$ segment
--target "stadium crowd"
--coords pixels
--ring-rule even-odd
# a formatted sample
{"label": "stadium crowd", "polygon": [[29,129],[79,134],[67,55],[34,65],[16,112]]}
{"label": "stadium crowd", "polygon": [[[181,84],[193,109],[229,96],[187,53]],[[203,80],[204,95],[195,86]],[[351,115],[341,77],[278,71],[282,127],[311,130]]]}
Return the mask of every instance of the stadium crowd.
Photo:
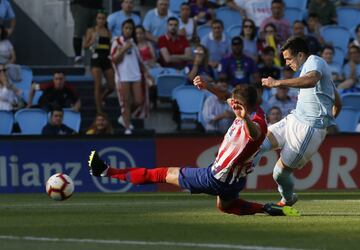
{"label": "stadium crowd", "polygon": [[[268,89],[261,86],[261,78],[287,79],[299,75],[286,66],[280,50],[283,43],[291,36],[301,37],[306,40],[311,53],[323,57],[331,69],[333,80],[342,96],[357,92],[360,101],[360,22],[350,23],[338,15],[339,11],[348,9],[360,12],[360,4],[351,4],[357,1],[309,0],[298,1],[282,0],[225,0],[221,1],[199,0],[182,1],[178,0],[157,0],[155,6],[140,17],[133,0],[121,0],[121,9],[109,14],[103,10],[103,1],[95,0],[71,0],[70,8],[75,24],[73,42],[75,64],[84,64],[83,50],[90,50],[91,57],[90,68],[94,83],[94,100],[97,112],[93,116],[95,121],[87,131],[73,131],[68,133],[105,134],[115,133],[105,111],[106,99],[115,89],[119,102],[120,115],[118,122],[124,129],[124,134],[132,134],[135,129],[131,119],[144,119],[148,117],[150,109],[156,109],[158,100],[162,95],[164,85],[159,83],[161,78],[165,82],[179,82],[177,89],[193,87],[192,82],[196,75],[200,75],[208,81],[226,88],[231,89],[238,85],[254,85],[262,96],[259,102],[266,113],[271,125],[292,111],[296,104],[297,90],[289,88]],[[50,114],[50,125],[54,113],[61,112],[60,120],[69,108],[81,113],[81,101],[73,85],[65,81],[64,72],[54,72],[53,81],[46,83],[34,83],[26,88],[20,88],[22,66],[16,64],[16,52],[9,39],[15,28],[16,20],[15,15],[8,0],[1,0],[0,8],[0,110],[10,111],[14,113],[21,109],[30,109],[39,108]],[[208,133],[223,133],[230,126],[233,115],[226,103],[209,93],[200,99],[201,107],[194,119]],[[168,90],[167,98],[175,102],[173,111],[175,120],[180,124],[183,120],[181,103],[174,96],[175,91]],[[184,92],[182,98],[195,105],[197,100]],[[338,127],[347,117],[342,115],[338,120]],[[39,98],[33,98],[39,89],[42,94]],[[359,114],[358,108],[349,106],[349,110],[355,110]],[[106,79],[106,87],[102,86],[102,78]],[[335,125],[330,131],[335,132],[339,130]],[[63,130],[57,128],[58,134],[63,134]],[[55,122],[60,127],[63,121]],[[357,15],[353,20],[360,20]]]}

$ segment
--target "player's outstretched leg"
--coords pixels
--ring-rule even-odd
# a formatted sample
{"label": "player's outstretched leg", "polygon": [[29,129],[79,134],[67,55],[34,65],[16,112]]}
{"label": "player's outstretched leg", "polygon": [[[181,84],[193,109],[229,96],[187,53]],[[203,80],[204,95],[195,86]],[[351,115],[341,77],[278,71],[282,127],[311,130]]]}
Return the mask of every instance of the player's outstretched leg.
{"label": "player's outstretched leg", "polygon": [[263,211],[267,214],[271,216],[300,216],[300,212],[294,208],[290,206],[281,206],[271,203],[266,203],[263,208]]}
{"label": "player's outstretched leg", "polygon": [[162,167],[152,169],[142,168],[129,168],[121,169],[113,168],[109,166],[101,159],[96,151],[92,151],[89,157],[89,162],[90,174],[94,176],[99,176],[115,178],[135,184],[156,183],[162,183],[166,182],[166,177],[168,172],[168,168]]}

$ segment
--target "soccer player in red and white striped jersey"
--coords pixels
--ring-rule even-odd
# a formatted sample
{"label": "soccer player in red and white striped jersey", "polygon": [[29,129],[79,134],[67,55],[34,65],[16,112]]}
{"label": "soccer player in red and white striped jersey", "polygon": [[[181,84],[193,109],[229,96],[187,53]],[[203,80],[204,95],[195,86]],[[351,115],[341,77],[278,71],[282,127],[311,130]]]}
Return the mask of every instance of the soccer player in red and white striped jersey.
{"label": "soccer player in red and white striped jersey", "polygon": [[264,113],[258,105],[256,89],[250,86],[239,86],[235,87],[231,94],[223,90],[217,89],[213,86],[207,83],[201,78],[197,76],[194,80],[194,85],[201,89],[207,89],[220,97],[227,100],[236,116],[236,118],[226,134],[220,148],[214,163],[207,168],[173,167],[159,167],[154,169],[140,168],[133,168],[119,169],[113,168],[107,165],[101,160],[96,152],[92,151],[89,161],[90,173],[95,176],[104,176],[116,178],[136,184],[155,183],[169,183],[188,190],[192,193],[204,193],[217,196],[217,206],[222,212],[240,215],[249,215],[257,213],[265,213],[271,215],[300,215],[294,208],[287,206],[283,207],[268,203],[264,205],[259,203],[246,201],[239,198],[239,194],[245,186],[247,174],[251,172],[253,167],[252,160],[254,155],[257,151],[265,138],[267,131],[266,119]]}

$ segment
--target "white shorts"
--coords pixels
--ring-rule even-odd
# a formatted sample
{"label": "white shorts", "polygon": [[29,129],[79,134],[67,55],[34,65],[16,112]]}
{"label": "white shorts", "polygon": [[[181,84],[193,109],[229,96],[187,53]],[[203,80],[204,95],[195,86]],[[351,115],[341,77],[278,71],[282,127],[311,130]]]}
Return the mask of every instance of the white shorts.
{"label": "white shorts", "polygon": [[280,155],[282,160],[285,165],[291,168],[302,168],[311,158],[313,154],[317,152],[324,139],[326,135],[326,129],[320,129],[312,127],[298,120],[293,114],[289,114],[284,118],[280,121],[268,127],[268,129],[273,135],[276,139],[281,150]]}

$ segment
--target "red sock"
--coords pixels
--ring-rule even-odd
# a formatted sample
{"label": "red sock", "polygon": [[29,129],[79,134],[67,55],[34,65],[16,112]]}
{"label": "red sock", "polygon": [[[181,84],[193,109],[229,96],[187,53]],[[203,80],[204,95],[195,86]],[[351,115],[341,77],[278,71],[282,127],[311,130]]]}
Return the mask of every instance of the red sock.
{"label": "red sock", "polygon": [[112,168],[110,167],[108,171],[107,175],[113,178],[118,178],[118,179],[130,182],[134,184],[156,183],[162,183],[166,181],[166,177],[168,169],[169,168],[163,167],[153,169],[139,168],[132,168],[120,169]]}
{"label": "red sock", "polygon": [[258,203],[253,202],[249,202],[242,199],[236,199],[238,200],[234,200],[228,207],[224,208],[223,208],[219,206],[218,207],[222,212],[239,215],[252,215],[256,213],[263,213],[263,205]]}

